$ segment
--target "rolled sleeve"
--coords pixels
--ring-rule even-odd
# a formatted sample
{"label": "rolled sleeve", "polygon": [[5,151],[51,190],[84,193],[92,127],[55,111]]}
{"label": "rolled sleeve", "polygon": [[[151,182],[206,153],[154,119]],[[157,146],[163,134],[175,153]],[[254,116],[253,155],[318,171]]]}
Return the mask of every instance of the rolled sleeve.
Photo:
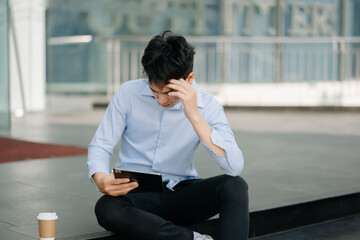
{"label": "rolled sleeve", "polygon": [[243,155],[241,151],[236,144],[235,139],[226,141],[219,132],[212,128],[211,139],[212,143],[223,149],[224,149],[226,157],[225,158],[217,154],[208,146],[203,142],[202,143],[209,155],[224,173],[231,176],[237,176],[242,172],[244,164],[244,160]]}
{"label": "rolled sleeve", "polygon": [[224,173],[231,176],[235,176],[239,175],[242,171],[244,166],[244,159],[243,154],[238,145],[236,141],[233,133],[230,126],[227,121],[225,113],[223,107],[214,99],[208,102],[210,103],[204,108],[204,117],[207,123],[211,126],[212,130],[210,137],[212,143],[221,148],[225,151],[225,157],[218,155],[208,146],[202,142],[202,143],[206,150],[214,161],[220,168]]}
{"label": "rolled sleeve", "polygon": [[[88,176],[91,182],[93,182],[93,180],[92,176],[97,172],[103,172],[107,174],[111,173],[110,172],[110,161],[106,160],[111,157],[111,154],[110,154],[106,151],[100,147],[90,145],[88,149],[89,154],[88,155],[88,159],[87,163],[88,169]],[[101,160],[103,161],[98,161]]]}

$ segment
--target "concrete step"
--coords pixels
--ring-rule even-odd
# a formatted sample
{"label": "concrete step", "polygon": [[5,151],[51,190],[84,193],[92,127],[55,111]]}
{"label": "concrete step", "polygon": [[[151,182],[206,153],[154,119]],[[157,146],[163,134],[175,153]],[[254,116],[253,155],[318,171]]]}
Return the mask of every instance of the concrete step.
{"label": "concrete step", "polygon": [[[271,209],[267,209],[251,212],[250,215],[249,238],[259,239],[258,237],[301,228],[312,225],[343,218],[349,216],[360,213],[360,193],[350,194],[330,197],[317,200],[300,203]],[[218,230],[217,232],[218,219],[212,219],[196,225],[188,226],[195,231],[202,233],[206,233],[212,236],[215,240],[218,239]],[[95,240],[126,240],[118,236],[107,236],[109,237],[93,238]],[[360,216],[359,214],[358,219],[360,225]],[[282,238],[285,239],[296,239],[294,238]],[[316,238],[308,238],[312,240]],[[276,237],[271,239],[277,239]]]}

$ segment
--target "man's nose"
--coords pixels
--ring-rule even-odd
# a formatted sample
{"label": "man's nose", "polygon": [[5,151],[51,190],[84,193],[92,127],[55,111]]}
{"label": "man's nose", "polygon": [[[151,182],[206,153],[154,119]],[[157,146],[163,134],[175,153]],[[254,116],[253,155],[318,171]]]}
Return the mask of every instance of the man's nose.
{"label": "man's nose", "polygon": [[158,102],[162,105],[167,103],[168,102],[168,98],[167,94],[159,94],[158,97]]}

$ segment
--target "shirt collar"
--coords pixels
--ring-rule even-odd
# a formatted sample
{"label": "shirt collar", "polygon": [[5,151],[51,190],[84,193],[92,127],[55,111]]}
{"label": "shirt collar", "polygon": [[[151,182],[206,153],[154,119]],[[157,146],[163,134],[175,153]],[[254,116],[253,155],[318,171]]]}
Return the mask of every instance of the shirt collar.
{"label": "shirt collar", "polygon": [[142,91],[142,95],[145,96],[151,96],[153,97],[152,91],[150,89],[149,84],[149,80],[147,79],[143,82],[145,82],[144,87]]}
{"label": "shirt collar", "polygon": [[[197,93],[197,105],[199,108],[203,108],[204,106],[204,104],[201,92],[195,80],[194,79],[191,85],[191,86],[196,89]],[[144,82],[146,83],[142,91],[142,95],[145,96],[149,96],[153,97],[153,94],[149,87],[149,81],[147,80]],[[169,109],[183,109],[183,103],[181,102]]]}

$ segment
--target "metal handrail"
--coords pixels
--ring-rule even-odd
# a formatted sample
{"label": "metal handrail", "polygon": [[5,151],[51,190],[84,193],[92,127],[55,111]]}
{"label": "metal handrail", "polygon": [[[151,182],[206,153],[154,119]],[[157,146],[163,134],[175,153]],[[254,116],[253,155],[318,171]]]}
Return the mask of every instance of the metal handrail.
{"label": "metal handrail", "polygon": [[[281,43],[299,43],[297,44],[306,43],[338,43],[342,42],[349,43],[360,43],[360,37],[261,37],[221,36],[185,36],[188,41],[192,43],[266,43],[270,44]],[[114,41],[114,40],[127,42],[140,43],[146,43],[152,38],[148,36],[116,36],[108,37],[85,35],[78,35],[76,36],[70,36],[52,37],[48,39],[48,45],[53,46],[53,45],[78,44],[94,42],[99,42]]]}
{"label": "metal handrail", "polygon": [[75,44],[88,43],[92,42],[93,38],[91,35],[79,35],[75,36],[71,36],[53,37],[48,39],[48,45],[52,46],[57,45]]}

